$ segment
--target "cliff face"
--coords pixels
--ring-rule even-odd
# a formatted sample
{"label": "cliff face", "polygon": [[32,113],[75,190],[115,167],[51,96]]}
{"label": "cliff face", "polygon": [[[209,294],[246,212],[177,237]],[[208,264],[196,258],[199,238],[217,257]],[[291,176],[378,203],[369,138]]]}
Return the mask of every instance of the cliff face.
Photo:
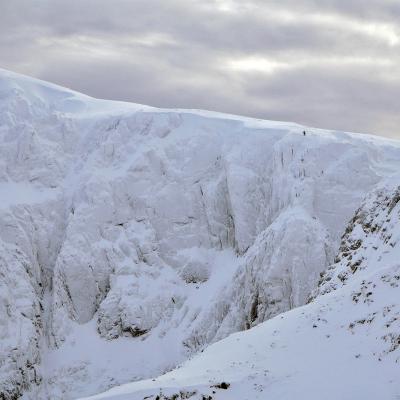
{"label": "cliff face", "polygon": [[[80,395],[91,394],[123,382],[152,376],[170,369],[194,352],[236,331],[247,329],[283,312],[305,304],[318,283],[320,273],[332,263],[347,223],[368,192],[400,167],[400,146],[397,142],[360,135],[311,129],[303,136],[303,127],[293,124],[255,120],[201,111],[163,110],[131,104],[98,100],[49,84],[0,70],[0,189],[2,201],[0,208],[0,394],[7,400],[23,394],[28,399],[70,399]],[[349,257],[347,247],[359,246],[353,243],[340,246],[340,258]],[[333,278],[319,290],[339,284]],[[357,262],[353,257],[348,274]],[[362,215],[354,223],[361,225]]]}
{"label": "cliff face", "polygon": [[159,399],[163,400],[191,398],[195,400],[210,399],[218,400],[247,398],[260,399],[269,398],[287,400],[296,398],[316,400],[322,397],[329,400],[342,399],[396,399],[400,391],[398,375],[400,358],[400,261],[400,174],[380,182],[367,196],[346,227],[337,257],[324,273],[308,304],[281,314],[262,323],[251,329],[233,334],[210,346],[177,369],[159,377],[119,386],[101,394],[84,399],[120,400]]}

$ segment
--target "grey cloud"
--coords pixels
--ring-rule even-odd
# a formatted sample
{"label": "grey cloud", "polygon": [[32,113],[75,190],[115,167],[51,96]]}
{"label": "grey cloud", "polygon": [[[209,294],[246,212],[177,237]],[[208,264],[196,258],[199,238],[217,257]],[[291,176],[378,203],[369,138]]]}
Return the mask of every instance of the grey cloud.
{"label": "grey cloud", "polygon": [[[400,63],[400,44],[393,45],[379,35],[367,34],[361,29],[350,29],[340,20],[361,23],[386,24],[400,34],[400,6],[397,0],[346,1],[286,0],[279,1],[237,0],[232,3],[238,11],[226,12],[219,10],[215,1],[107,0],[0,0],[0,51],[3,67],[49,80],[98,97],[125,100],[165,107],[203,108],[267,118],[296,121],[312,125],[350,130],[372,132],[400,137],[398,106],[400,72],[394,67]],[[259,57],[292,66],[268,74],[251,71],[233,71],[225,64],[229,60],[240,60],[248,57]],[[326,25],[323,19],[314,18],[317,14],[336,17],[337,23]],[[290,13],[294,19],[276,18],[282,11]]]}
{"label": "grey cloud", "polygon": [[[280,0],[278,3],[280,7],[305,13],[309,12],[339,14],[344,16],[366,21],[394,22],[395,23],[400,21],[400,3],[396,0],[308,0]],[[269,7],[273,4],[278,4],[271,0],[252,0],[248,2],[263,7]]]}
{"label": "grey cloud", "polygon": [[[392,129],[400,125],[400,116],[398,112],[400,87],[400,81],[394,82],[382,81],[371,81],[371,77],[376,71],[372,68],[326,68],[322,71],[314,67],[281,72],[275,76],[273,80],[267,80],[258,74],[248,78],[246,90],[249,97],[265,98],[273,98],[273,104],[268,107],[269,118],[283,119],[287,113],[280,106],[286,103],[291,110],[296,121],[321,127],[343,130],[349,130],[348,126],[353,126],[352,130],[369,133],[378,132],[383,129]],[[386,133],[394,137],[399,137],[399,130]]]}

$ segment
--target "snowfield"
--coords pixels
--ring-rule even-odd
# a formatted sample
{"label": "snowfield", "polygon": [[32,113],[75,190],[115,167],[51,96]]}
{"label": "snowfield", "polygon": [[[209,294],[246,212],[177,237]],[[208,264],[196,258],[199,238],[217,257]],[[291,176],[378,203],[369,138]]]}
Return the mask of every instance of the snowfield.
{"label": "snowfield", "polygon": [[400,399],[400,142],[366,135],[315,129],[289,123],[265,121],[198,110],[165,110],[135,104],[99,100],[44,82],[0,69],[0,373],[0,399],[50,400],[91,399],[295,399]]}

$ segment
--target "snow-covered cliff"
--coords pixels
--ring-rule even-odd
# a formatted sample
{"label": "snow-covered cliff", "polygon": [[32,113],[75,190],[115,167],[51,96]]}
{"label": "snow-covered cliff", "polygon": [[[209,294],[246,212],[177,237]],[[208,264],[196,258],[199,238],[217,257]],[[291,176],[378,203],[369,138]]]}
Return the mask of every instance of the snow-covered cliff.
{"label": "snow-covered cliff", "polygon": [[342,239],[339,255],[322,278],[311,302],[267,321],[250,330],[234,334],[209,347],[179,368],[156,379],[150,379],[117,387],[105,393],[91,397],[86,400],[137,400],[141,399],[178,400],[190,398],[194,400],[209,399],[302,399],[317,400],[323,398],[328,400],[345,399],[398,399],[400,392],[399,368],[400,358],[400,247],[400,174],[380,183],[374,191],[369,194],[348,225]]}
{"label": "snow-covered cliff", "polygon": [[[321,273],[332,263],[340,247],[340,259],[345,251],[341,239],[346,226],[366,195],[400,168],[400,143],[370,136],[305,128],[295,124],[265,121],[195,110],[165,110],[132,104],[98,100],[37,80],[0,70],[0,328],[0,396],[7,400],[23,395],[25,399],[70,399],[95,393],[125,382],[152,377],[171,369],[194,353],[234,332],[250,328],[281,313],[305,304],[315,292]],[[327,291],[337,287],[334,277],[326,284],[329,269],[319,290]]]}

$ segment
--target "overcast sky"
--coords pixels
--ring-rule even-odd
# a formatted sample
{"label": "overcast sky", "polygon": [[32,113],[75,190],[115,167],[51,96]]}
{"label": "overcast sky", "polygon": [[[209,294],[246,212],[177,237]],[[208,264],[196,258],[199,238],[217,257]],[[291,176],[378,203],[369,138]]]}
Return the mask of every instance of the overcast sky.
{"label": "overcast sky", "polygon": [[400,0],[198,0],[0,0],[0,67],[54,82],[96,97],[131,101],[160,107],[200,108],[269,119],[292,121],[318,127],[372,133],[400,138]]}

